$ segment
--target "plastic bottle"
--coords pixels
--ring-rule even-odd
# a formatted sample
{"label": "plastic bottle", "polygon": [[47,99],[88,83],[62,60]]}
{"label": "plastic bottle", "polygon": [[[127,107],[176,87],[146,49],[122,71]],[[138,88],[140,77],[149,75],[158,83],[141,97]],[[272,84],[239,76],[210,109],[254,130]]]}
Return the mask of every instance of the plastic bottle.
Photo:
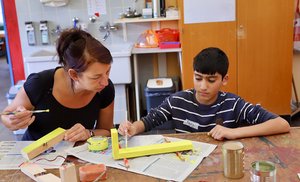
{"label": "plastic bottle", "polygon": [[34,29],[33,22],[29,21],[30,22],[25,22],[25,28],[27,35],[27,37],[28,45],[32,45],[31,46],[36,44],[35,32]]}
{"label": "plastic bottle", "polygon": [[48,32],[47,21],[40,21],[40,25],[41,37],[41,41],[43,45],[45,45],[49,44],[49,36]]}

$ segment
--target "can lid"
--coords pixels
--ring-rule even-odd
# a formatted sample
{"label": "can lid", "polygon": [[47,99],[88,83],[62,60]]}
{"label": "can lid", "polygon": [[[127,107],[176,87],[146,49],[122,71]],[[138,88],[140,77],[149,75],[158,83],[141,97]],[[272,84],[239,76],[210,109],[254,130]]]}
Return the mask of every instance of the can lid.
{"label": "can lid", "polygon": [[266,173],[273,172],[275,169],[275,164],[273,162],[269,161],[255,161],[251,163],[252,171],[252,172],[256,172],[262,174],[262,173]]}
{"label": "can lid", "polygon": [[150,88],[168,88],[173,87],[173,83],[171,78],[157,78],[155,79],[149,79],[147,83],[147,87]]}
{"label": "can lid", "polygon": [[243,144],[241,142],[235,141],[227,141],[229,142],[225,142],[222,146],[222,149],[225,150],[230,150],[234,151],[239,150],[244,148]]}

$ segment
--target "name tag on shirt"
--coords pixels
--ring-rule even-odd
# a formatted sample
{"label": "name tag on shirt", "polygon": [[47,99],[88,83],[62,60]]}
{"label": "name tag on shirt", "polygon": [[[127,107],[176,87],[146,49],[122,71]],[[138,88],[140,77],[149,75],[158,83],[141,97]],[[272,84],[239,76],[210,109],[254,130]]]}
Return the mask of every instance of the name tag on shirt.
{"label": "name tag on shirt", "polygon": [[195,122],[191,121],[187,119],[183,122],[183,124],[195,129],[198,130],[199,124]]}

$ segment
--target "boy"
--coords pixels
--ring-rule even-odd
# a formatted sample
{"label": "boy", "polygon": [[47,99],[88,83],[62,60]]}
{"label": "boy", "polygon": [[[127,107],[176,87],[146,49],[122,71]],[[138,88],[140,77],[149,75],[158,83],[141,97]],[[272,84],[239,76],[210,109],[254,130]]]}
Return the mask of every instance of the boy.
{"label": "boy", "polygon": [[[227,84],[228,78],[227,74],[229,63],[226,54],[220,49],[211,47],[203,50],[194,58],[193,66],[194,72],[194,88],[178,92],[167,98],[161,105],[149,111],[148,115],[133,123],[127,122],[122,123],[119,128],[119,133],[124,135],[126,129],[129,137],[145,131],[148,131],[157,126],[161,125],[168,120],[172,120],[175,130],[179,132],[206,132],[216,140],[230,139],[266,135],[270,135],[280,133],[289,132],[290,128],[289,123],[279,116],[269,112],[264,109],[259,105],[253,105],[247,102],[238,96],[234,94],[220,91],[221,87]],[[242,125],[249,125],[244,127],[238,127]]]}

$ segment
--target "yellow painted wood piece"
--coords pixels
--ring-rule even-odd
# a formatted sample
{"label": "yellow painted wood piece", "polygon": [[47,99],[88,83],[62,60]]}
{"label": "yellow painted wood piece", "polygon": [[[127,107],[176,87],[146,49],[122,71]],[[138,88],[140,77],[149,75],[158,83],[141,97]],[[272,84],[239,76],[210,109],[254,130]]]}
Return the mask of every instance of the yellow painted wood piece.
{"label": "yellow painted wood piece", "polygon": [[21,154],[24,155],[22,156],[28,160],[29,160],[37,156],[51,147],[52,147],[64,139],[64,134],[66,131],[67,130],[60,128],[58,128],[54,130],[36,141],[25,147],[21,150]]}
{"label": "yellow painted wood piece", "polygon": [[119,149],[118,136],[117,130],[115,129],[111,129],[112,151],[113,158],[115,159],[130,158],[151,155],[174,152],[188,150],[192,150],[193,148],[192,142],[187,140],[178,141],[174,142],[167,143],[155,144],[144,146],[131,147],[122,149]]}

